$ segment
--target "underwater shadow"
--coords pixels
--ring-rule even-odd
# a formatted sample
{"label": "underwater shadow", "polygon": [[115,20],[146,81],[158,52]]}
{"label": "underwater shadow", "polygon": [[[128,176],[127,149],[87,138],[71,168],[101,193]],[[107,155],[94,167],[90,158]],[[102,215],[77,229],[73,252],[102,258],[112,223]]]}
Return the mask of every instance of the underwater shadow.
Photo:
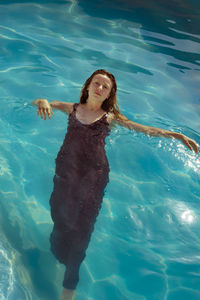
{"label": "underwater shadow", "polygon": [[[22,231],[22,227],[18,221],[13,223],[10,221],[9,214],[3,203],[3,196],[0,192],[0,228],[9,244],[19,253],[20,257],[18,261],[14,265],[14,272],[16,272],[18,278],[20,278],[19,274],[18,265],[22,263],[22,266],[28,273],[30,277],[33,290],[36,294],[38,298],[37,299],[49,300],[53,300],[58,299],[58,293],[55,286],[56,263],[50,251],[44,251],[36,247],[31,247],[25,250],[23,246],[25,243],[19,233]],[[23,287],[23,283],[20,279],[20,283]],[[27,286],[25,286],[25,290],[29,290]]]}

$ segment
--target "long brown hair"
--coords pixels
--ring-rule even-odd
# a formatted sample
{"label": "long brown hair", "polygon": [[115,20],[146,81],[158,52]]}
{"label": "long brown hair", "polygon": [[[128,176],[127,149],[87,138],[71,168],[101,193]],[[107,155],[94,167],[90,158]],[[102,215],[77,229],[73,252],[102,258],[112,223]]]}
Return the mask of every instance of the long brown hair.
{"label": "long brown hair", "polygon": [[94,76],[98,74],[106,75],[111,81],[112,82],[112,86],[110,94],[110,96],[103,101],[101,108],[105,111],[114,113],[114,114],[117,119],[120,118],[120,112],[119,108],[117,104],[117,98],[116,94],[117,90],[117,86],[116,81],[114,75],[107,71],[103,69],[98,69],[100,70],[96,70],[86,81],[83,86],[81,91],[80,102],[82,104],[86,103],[88,98],[88,90],[87,90]]}

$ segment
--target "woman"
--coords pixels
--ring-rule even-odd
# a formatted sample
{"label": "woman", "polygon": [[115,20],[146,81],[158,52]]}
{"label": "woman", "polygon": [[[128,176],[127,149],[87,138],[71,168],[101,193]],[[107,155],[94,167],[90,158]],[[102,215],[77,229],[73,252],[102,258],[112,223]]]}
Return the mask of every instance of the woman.
{"label": "woman", "polygon": [[158,128],[150,127],[138,124],[129,120],[119,112],[116,96],[117,86],[114,76],[110,73],[104,70],[96,70],[86,81],[81,92],[80,103],[78,104],[55,101],[50,103],[45,99],[37,99],[32,103],[38,106],[37,114],[46,120],[47,114],[50,119],[53,114],[52,109],[59,109],[69,115],[69,121],[67,133],[56,159],[56,170],[54,178],[54,189],[50,198],[51,214],[54,223],[54,227],[50,239],[52,251],[59,261],[66,265],[66,270],[63,283],[64,289],[60,300],[74,299],[75,293],[75,289],[79,279],[79,271],[80,265],[85,256],[85,252],[87,248],[101,204],[105,187],[108,182],[109,165],[105,153],[105,138],[109,133],[112,124],[116,123],[129,129],[143,132],[152,136],[161,136],[179,139],[190,149],[198,153],[198,146],[193,140],[179,133],[172,132]]}

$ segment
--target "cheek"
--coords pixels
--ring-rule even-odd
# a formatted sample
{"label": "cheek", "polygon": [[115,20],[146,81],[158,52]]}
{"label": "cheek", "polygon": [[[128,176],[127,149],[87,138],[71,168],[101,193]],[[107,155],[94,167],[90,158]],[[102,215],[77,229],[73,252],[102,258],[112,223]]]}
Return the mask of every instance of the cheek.
{"label": "cheek", "polygon": [[111,92],[111,90],[107,90],[106,92],[107,96],[110,96]]}

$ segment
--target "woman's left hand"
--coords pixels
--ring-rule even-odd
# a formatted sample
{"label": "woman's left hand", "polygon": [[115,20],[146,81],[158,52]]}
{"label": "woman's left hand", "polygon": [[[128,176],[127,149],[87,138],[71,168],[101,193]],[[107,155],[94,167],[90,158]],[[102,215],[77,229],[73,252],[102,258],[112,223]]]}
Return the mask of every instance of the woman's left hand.
{"label": "woman's left hand", "polygon": [[176,133],[172,135],[174,137],[181,140],[183,143],[184,144],[191,150],[194,150],[197,155],[198,151],[198,146],[195,141],[182,134]]}
{"label": "woman's left hand", "polygon": [[151,136],[157,136],[170,137],[175,138],[181,140],[183,144],[187,146],[190,150],[195,151],[196,154],[198,154],[198,146],[196,142],[195,141],[180,133],[170,131],[159,128],[147,126],[145,126],[141,124],[133,122],[129,120],[124,116],[121,114],[120,113],[120,118],[116,119],[118,124],[121,126],[123,126],[129,129],[135,130],[139,132],[142,132]]}

